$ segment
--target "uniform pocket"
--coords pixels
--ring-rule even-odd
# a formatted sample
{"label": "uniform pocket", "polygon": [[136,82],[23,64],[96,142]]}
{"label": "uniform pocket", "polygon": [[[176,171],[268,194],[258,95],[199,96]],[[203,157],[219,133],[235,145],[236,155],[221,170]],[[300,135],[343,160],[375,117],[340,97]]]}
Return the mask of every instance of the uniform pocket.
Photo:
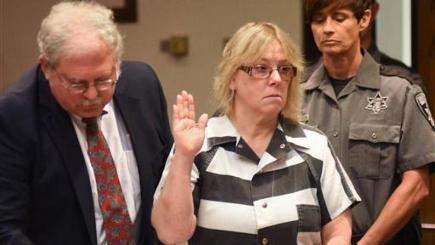
{"label": "uniform pocket", "polygon": [[388,166],[388,161],[383,161],[391,151],[386,149],[399,144],[400,134],[400,127],[396,125],[366,124],[356,123],[351,123],[349,131],[349,163],[354,175],[360,178],[370,178],[372,179],[387,178],[394,173],[394,166]]}

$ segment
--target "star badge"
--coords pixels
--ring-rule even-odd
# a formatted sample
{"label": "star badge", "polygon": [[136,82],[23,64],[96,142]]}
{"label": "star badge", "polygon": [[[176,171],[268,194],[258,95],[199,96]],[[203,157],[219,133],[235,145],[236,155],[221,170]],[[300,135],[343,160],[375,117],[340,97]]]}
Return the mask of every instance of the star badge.
{"label": "star badge", "polygon": [[387,101],[388,101],[388,97],[385,97],[380,94],[378,91],[374,97],[368,97],[367,100],[368,100],[368,104],[365,108],[365,109],[373,112],[373,113],[377,114],[382,110],[384,110],[388,108]]}

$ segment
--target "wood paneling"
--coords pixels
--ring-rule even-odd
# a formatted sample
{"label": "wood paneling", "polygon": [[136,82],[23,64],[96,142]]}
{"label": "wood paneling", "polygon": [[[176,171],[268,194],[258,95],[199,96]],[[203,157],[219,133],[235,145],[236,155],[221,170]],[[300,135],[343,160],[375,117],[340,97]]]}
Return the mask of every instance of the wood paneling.
{"label": "wood paneling", "polygon": [[[429,102],[432,110],[432,115],[435,115],[435,0],[419,0],[418,23],[418,36],[419,72],[423,80],[428,91]],[[435,224],[435,174],[432,174],[431,179],[431,193],[428,199],[424,203],[421,209],[421,217],[422,223]],[[427,229],[423,229],[423,245],[435,245],[435,229],[425,228]]]}

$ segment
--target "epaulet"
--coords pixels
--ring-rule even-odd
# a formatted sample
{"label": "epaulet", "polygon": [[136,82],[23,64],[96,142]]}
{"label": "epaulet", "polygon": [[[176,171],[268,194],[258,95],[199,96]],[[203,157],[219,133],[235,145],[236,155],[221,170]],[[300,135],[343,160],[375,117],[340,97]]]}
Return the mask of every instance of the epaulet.
{"label": "epaulet", "polygon": [[393,76],[402,78],[409,82],[411,84],[416,84],[420,85],[419,81],[416,81],[417,78],[414,76],[413,75],[411,71],[402,67],[394,65],[382,65],[381,63],[380,68],[380,74],[383,76]]}

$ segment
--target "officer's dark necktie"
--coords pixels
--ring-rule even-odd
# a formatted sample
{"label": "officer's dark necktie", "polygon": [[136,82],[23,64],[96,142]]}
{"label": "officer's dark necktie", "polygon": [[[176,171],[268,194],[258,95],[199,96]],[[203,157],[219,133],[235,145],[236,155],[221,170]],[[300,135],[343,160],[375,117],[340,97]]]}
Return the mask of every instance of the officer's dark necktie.
{"label": "officer's dark necktie", "polygon": [[105,232],[108,245],[123,244],[128,244],[132,243],[132,223],[127,209],[126,202],[124,197],[111,153],[104,136],[98,126],[96,118],[84,118],[83,121],[86,125],[86,134],[88,146],[88,152],[91,164],[93,168],[97,186],[98,194],[98,200],[103,217],[103,225]]}

